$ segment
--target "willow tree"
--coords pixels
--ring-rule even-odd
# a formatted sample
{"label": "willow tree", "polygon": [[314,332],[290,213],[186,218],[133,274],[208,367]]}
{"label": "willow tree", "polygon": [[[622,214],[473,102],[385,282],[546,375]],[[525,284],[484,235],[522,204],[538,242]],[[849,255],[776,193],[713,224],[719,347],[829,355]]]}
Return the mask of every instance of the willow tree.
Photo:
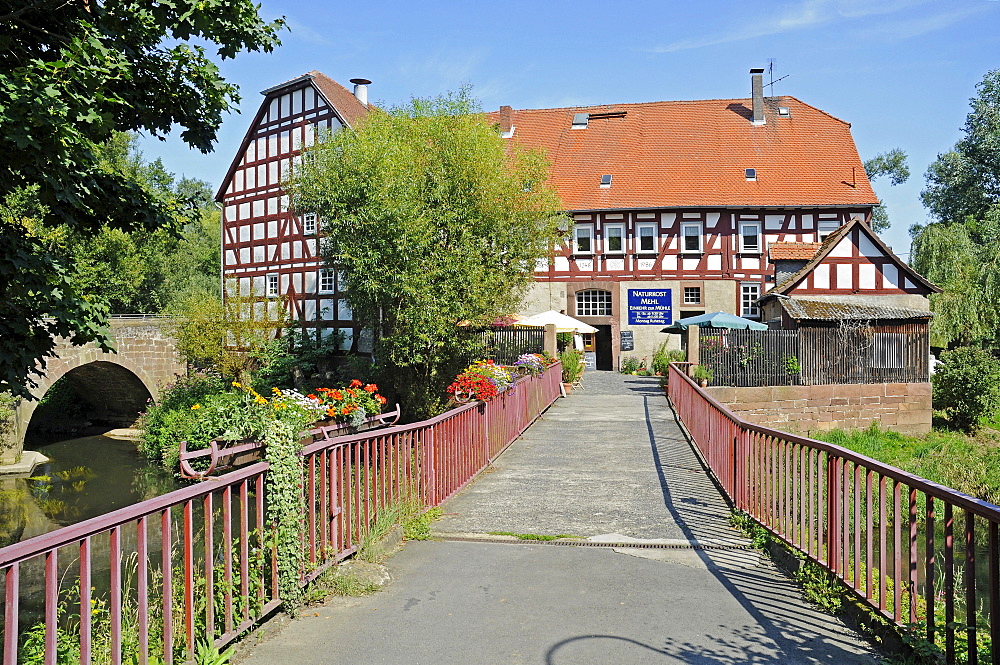
{"label": "willow tree", "polygon": [[536,260],[546,257],[558,236],[560,201],[548,184],[548,163],[540,153],[518,149],[500,136],[498,129],[465,90],[429,99],[414,99],[407,105],[370,113],[364,121],[324,139],[306,153],[292,186],[295,209],[319,213],[323,223],[325,261],[342,273],[346,296],[357,321],[373,334],[373,355],[383,388],[400,399],[410,417],[424,417],[442,410],[445,388],[473,351],[472,339],[461,331],[463,323],[484,324],[515,310],[531,281]]}

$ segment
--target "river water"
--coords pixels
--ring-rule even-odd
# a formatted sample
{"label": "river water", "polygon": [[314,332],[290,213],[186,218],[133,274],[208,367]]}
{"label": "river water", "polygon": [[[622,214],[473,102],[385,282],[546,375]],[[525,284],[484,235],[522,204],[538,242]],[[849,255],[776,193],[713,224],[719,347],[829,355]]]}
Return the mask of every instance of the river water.
{"label": "river water", "polygon": [[30,478],[0,479],[0,546],[11,544],[67,525],[76,523],[171,491],[181,486],[172,475],[158,467],[152,466],[137,450],[135,440],[110,436],[105,434],[65,440],[31,447],[50,458],[50,462],[37,466]]}

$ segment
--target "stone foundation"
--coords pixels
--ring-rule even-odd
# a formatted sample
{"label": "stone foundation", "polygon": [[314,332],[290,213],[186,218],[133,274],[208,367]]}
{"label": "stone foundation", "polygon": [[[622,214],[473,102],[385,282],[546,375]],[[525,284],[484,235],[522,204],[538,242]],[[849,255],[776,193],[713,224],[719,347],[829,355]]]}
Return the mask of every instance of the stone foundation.
{"label": "stone foundation", "polygon": [[922,434],[930,431],[932,418],[931,383],[889,383],[885,384],[851,384],[800,386],[745,387],[712,387],[705,389],[708,394],[748,421],[781,430],[806,435],[812,432],[839,429],[853,430],[866,428],[873,422],[878,422],[881,427],[908,434]]}

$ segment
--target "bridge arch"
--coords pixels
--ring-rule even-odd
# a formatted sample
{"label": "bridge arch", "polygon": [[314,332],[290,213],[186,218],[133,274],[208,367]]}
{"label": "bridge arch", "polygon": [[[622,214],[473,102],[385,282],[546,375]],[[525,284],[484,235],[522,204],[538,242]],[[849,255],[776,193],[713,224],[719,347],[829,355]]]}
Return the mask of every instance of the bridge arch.
{"label": "bridge arch", "polygon": [[42,427],[59,419],[59,413],[39,402],[58,381],[65,380],[67,390],[72,391],[84,410],[87,420],[113,425],[124,426],[134,423],[140,412],[144,411],[149,400],[158,398],[158,385],[148,375],[144,368],[126,358],[112,357],[99,359],[77,358],[57,363],[59,368],[51,367],[32,392],[38,400],[21,402],[18,415],[21,441],[32,426]]}
{"label": "bridge arch", "polygon": [[169,320],[165,323],[162,317],[140,316],[112,317],[110,328],[118,353],[105,353],[94,345],[75,346],[63,339],[58,341],[55,355],[47,360],[44,374],[38,377],[32,393],[37,400],[22,400],[16,413],[16,429],[0,447],[2,463],[12,463],[20,457],[25,434],[39,406],[38,401],[56,382],[65,376],[95,421],[131,423],[145,407],[148,399],[158,400],[160,386],[185,373],[185,366],[178,356],[175,343],[170,334]]}

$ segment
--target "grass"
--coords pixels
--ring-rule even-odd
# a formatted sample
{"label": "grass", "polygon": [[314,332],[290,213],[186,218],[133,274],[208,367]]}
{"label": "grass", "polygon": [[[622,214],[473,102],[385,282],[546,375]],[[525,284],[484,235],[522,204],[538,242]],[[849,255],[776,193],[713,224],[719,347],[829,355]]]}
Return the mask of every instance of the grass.
{"label": "grass", "polygon": [[850,432],[839,430],[812,434],[816,438],[841,446],[991,503],[1000,503],[1000,432],[986,427],[971,435],[947,429],[937,428],[923,436],[910,436],[883,429],[874,424],[867,429]]}
{"label": "grass", "polygon": [[580,537],[568,534],[548,535],[528,533],[519,533],[503,531],[490,531],[488,535],[509,536],[522,540],[533,541],[551,541],[566,538],[578,538]]}
{"label": "grass", "polygon": [[411,516],[402,522],[404,540],[428,540],[431,536],[431,532],[430,527],[433,522],[441,518],[443,512],[440,507],[435,507]]}
{"label": "grass", "polygon": [[382,588],[377,584],[362,581],[356,577],[340,573],[336,566],[326,571],[309,584],[302,598],[302,604],[306,606],[320,604],[333,596],[346,597],[357,597],[366,596],[378,591]]}

